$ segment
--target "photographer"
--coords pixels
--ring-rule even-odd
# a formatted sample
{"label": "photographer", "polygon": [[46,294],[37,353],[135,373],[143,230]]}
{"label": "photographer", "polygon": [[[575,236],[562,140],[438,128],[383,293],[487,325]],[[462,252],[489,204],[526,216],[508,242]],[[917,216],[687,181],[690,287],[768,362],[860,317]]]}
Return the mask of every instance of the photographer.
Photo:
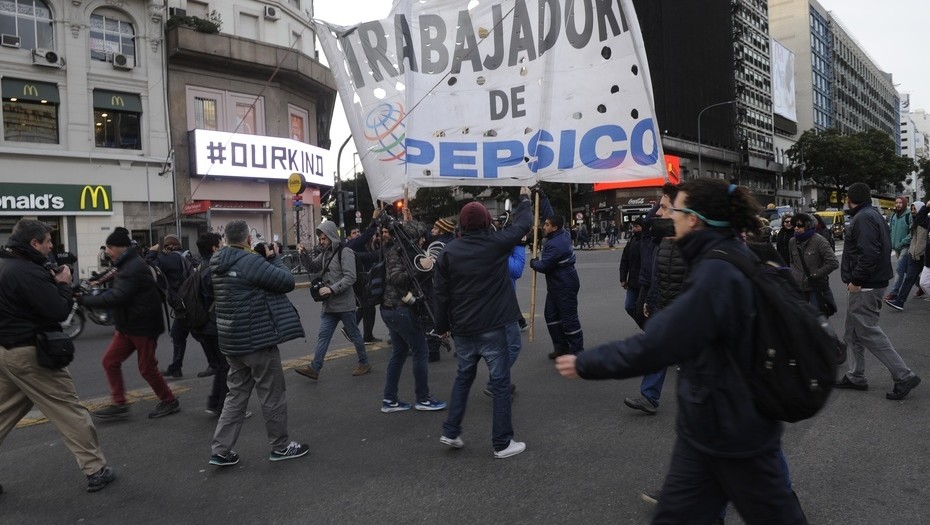
{"label": "photographer", "polygon": [[410,220],[402,224],[393,222],[382,222],[382,242],[385,259],[385,291],[381,309],[382,319],[389,330],[392,347],[392,352],[388,363],[381,411],[385,413],[409,410],[412,405],[400,401],[398,397],[398,385],[401,373],[408,354],[412,354],[416,401],[415,406],[417,410],[433,411],[445,409],[446,404],[431,397],[428,382],[428,347],[425,333],[418,320],[417,309],[425,306],[422,302],[430,299],[421,294],[423,287],[416,286],[413,263],[408,251],[420,238],[422,228]]}
{"label": "photographer", "polygon": [[354,345],[358,356],[358,365],[352,373],[353,377],[369,373],[371,369],[361,333],[358,328],[355,315],[356,299],[353,288],[356,278],[355,253],[341,242],[335,222],[323,221],[316,232],[322,251],[318,254],[311,257],[302,245],[298,245],[301,261],[311,274],[321,272],[322,286],[317,290],[323,301],[320,330],[313,360],[310,365],[295,369],[296,373],[317,381],[332,336],[338,323],[341,322],[345,331]]}
{"label": "photographer", "polygon": [[0,251],[0,396],[3,406],[0,417],[0,443],[24,415],[36,405],[59,431],[65,444],[75,457],[88,482],[88,492],[100,491],[115,478],[100,449],[95,427],[87,410],[79,403],[73,380],[67,368],[52,369],[39,366],[37,359],[36,334],[41,331],[61,331],[58,323],[67,318],[72,307],[71,272],[67,266],[53,268],[48,265],[48,255],[52,250],[50,230],[43,222],[24,218],[14,225],[8,245]]}

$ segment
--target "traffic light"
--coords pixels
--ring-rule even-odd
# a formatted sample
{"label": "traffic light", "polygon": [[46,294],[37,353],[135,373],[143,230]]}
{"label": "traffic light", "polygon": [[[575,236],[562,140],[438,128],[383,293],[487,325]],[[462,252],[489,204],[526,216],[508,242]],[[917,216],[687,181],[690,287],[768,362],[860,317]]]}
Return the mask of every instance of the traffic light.
{"label": "traffic light", "polygon": [[394,203],[394,205],[396,209],[399,213],[403,211],[404,207],[404,202],[403,200],[399,200]]}
{"label": "traffic light", "polygon": [[344,210],[351,210],[355,208],[355,197],[354,192],[350,191],[343,191],[344,206]]}

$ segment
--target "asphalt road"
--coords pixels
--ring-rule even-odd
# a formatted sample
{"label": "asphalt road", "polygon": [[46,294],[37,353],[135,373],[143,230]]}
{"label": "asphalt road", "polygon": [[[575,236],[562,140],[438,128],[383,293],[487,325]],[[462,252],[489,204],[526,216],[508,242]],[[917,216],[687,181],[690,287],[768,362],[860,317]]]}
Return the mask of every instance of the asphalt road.
{"label": "asphalt road", "polygon": [[[505,460],[494,460],[490,443],[491,401],[480,392],[487,371],[480,371],[464,423],[465,449],[454,451],[438,443],[445,412],[379,413],[388,350],[384,346],[370,350],[374,373],[360,377],[349,376],[355,364],[344,340],[337,333],[332,351],[349,356],[329,360],[316,384],[287,369],[291,438],[310,443],[310,457],[281,463],[271,463],[256,401],[251,404],[257,415],[246,422],[236,448],[243,460],[235,467],[220,469],[207,465],[215,421],[203,412],[210,381],[193,376],[206,365],[198,345],[191,339],[184,379],[174,382],[183,408],[179,414],[155,421],[144,417],[156,401],[141,398],[133,407],[130,421],[97,424],[103,449],[119,478],[102,493],[86,494],[84,479],[52,425],[38,423],[14,430],[0,447],[0,523],[186,524],[255,523],[649,523],[651,507],[639,500],[639,491],[659,487],[668,465],[676,409],[671,374],[657,417],[627,410],[621,399],[638,394],[639,380],[588,382],[561,379],[546,356],[550,348],[541,313],[545,285],[540,281],[536,341],[531,343],[524,331],[524,350],[514,369],[516,439],[527,442],[527,452]],[[836,391],[821,415],[786,428],[784,445],[796,491],[812,524],[930,524],[930,488],[927,481],[930,428],[930,381],[919,387],[904,401],[887,401],[883,394],[893,387],[887,370],[869,355],[867,372],[871,387],[868,392]],[[636,327],[623,310],[623,294],[616,281],[620,250],[579,251],[578,266],[582,281],[581,318],[588,346],[634,334]],[[904,312],[882,311],[881,324],[912,369],[930,379],[926,337],[930,303],[911,298]],[[106,328],[93,326],[78,339],[79,355],[72,368],[81,398],[97,402],[106,399],[106,383],[99,362],[109,336]],[[319,321],[319,308],[302,289],[290,294],[300,313],[309,338],[283,345],[282,353],[289,367],[309,356]],[[448,354],[429,368],[434,396],[447,401],[455,371],[455,361]],[[846,294],[835,272],[832,285],[841,309],[831,322],[842,332]],[[130,388],[146,394],[132,360],[123,367]],[[413,400],[412,375],[408,364],[401,379],[401,399]],[[518,283],[523,312],[529,311],[530,271]],[[163,336],[158,351],[164,365],[170,356],[170,341]],[[382,338],[388,334],[379,319],[374,332]],[[727,523],[742,523],[734,513]]]}

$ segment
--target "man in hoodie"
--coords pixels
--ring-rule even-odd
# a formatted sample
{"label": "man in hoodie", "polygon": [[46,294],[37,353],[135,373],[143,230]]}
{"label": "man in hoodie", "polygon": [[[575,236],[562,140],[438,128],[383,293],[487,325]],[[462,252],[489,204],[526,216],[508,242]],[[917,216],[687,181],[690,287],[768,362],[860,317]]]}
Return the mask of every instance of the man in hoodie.
{"label": "man in hoodie", "polygon": [[909,234],[911,239],[905,258],[907,263],[904,280],[898,290],[892,292],[895,296],[894,300],[885,299],[885,303],[896,311],[903,311],[905,302],[913,285],[917,283],[924,265],[925,254],[928,237],[928,210],[924,208],[924,203],[918,201],[911,205],[912,220]]}
{"label": "man in hoodie", "polygon": [[564,228],[564,218],[555,214],[545,194],[540,189],[540,216],[545,218],[543,226],[545,241],[541,256],[537,259],[532,259],[530,265],[533,270],[546,275],[547,293],[544,315],[553,345],[553,351],[548,354],[549,359],[554,359],[561,355],[581,353],[584,349],[583,334],[577,310],[577,296],[581,285],[575,267],[575,255],[572,248],[570,234]]}
{"label": "man in hoodie", "polygon": [[310,452],[307,445],[289,439],[285,382],[278,344],[305,336],[296,310],[286,295],[295,288],[294,277],[278,255],[278,244],[269,245],[263,257],[250,248],[252,241],[248,224],[242,220],[232,220],[225,227],[227,246],[214,253],[210,259],[218,343],[229,364],[227,383],[229,389],[213,436],[210,465],[229,466],[239,463],[239,455],[233,450],[247,413],[246,409],[253,389],[257,390],[271,450],[269,461],[280,461],[302,457]]}
{"label": "man in hoodie", "polygon": [[324,297],[318,339],[313,361],[308,365],[294,369],[297,373],[313,380],[317,380],[331,339],[338,323],[342,323],[345,332],[354,345],[358,356],[358,364],[352,373],[353,377],[369,373],[371,369],[361,333],[356,322],[356,299],[353,286],[356,280],[355,252],[345,247],[341,240],[335,222],[323,220],[316,232],[321,249],[318,255],[309,256],[300,245],[302,261],[310,274],[321,272],[320,277],[325,285],[318,291]]}

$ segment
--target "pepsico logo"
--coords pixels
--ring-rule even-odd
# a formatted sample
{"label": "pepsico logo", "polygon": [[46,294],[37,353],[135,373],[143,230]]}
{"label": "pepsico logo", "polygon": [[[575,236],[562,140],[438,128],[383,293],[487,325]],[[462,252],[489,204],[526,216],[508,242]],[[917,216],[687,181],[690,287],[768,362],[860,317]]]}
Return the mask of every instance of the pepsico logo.
{"label": "pepsico logo", "polygon": [[371,143],[378,144],[368,149],[378,155],[378,160],[385,162],[398,161],[402,164],[406,155],[405,134],[405,126],[403,122],[405,115],[403,105],[397,104],[383,103],[374,108],[367,116],[364,123],[366,130],[364,137]]}

